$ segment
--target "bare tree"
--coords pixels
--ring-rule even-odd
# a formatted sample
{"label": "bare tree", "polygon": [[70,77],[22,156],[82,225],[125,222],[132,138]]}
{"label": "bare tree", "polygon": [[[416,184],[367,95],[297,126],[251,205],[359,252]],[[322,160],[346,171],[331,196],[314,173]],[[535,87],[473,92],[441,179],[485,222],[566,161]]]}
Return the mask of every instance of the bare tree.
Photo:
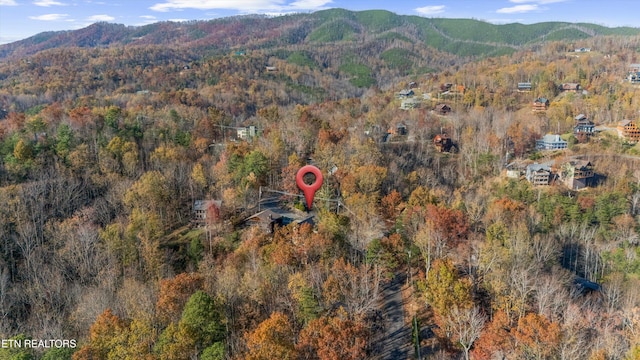
{"label": "bare tree", "polygon": [[465,308],[461,309],[456,305],[446,318],[446,325],[453,341],[457,342],[463,349],[466,360],[469,360],[469,352],[475,341],[479,338],[485,323],[486,319],[478,307]]}
{"label": "bare tree", "polygon": [[533,245],[533,255],[536,263],[541,265],[545,265],[553,263],[557,260],[559,256],[561,251],[559,243],[552,236],[546,235],[540,235],[536,234],[533,238],[532,247]]}
{"label": "bare tree", "polygon": [[571,275],[565,271],[560,270],[553,273],[544,275],[535,279],[535,292],[534,296],[536,301],[538,313],[545,316],[550,319],[555,319],[559,318],[569,300],[568,286]]}
{"label": "bare tree", "polygon": [[606,301],[607,309],[609,313],[613,313],[620,308],[621,304],[623,300],[624,292],[624,275],[620,273],[613,273],[611,277],[607,282],[603,284],[602,288],[602,292]]}

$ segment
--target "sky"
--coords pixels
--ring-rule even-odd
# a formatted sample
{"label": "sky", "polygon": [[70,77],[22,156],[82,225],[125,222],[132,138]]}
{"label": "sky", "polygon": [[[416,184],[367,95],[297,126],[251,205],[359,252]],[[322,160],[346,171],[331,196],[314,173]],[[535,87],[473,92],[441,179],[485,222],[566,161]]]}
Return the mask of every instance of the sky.
{"label": "sky", "polygon": [[297,12],[310,12],[331,8],[342,8],[356,11],[375,9],[385,9],[401,15],[446,18],[471,18],[499,24],[516,22],[526,24],[547,21],[588,22],[612,27],[619,26],[640,27],[640,21],[637,17],[640,4],[637,0],[406,0],[402,1],[378,0],[0,0],[0,44],[17,41],[45,31],[73,30],[83,28],[93,23],[103,21],[131,26],[139,26],[161,21],[209,20],[222,17],[257,13],[275,15]]}

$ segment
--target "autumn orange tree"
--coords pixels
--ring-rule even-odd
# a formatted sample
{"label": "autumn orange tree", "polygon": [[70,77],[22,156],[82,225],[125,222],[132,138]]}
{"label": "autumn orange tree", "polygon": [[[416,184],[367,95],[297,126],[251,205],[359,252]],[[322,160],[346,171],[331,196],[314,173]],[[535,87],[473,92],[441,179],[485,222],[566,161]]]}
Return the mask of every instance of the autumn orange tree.
{"label": "autumn orange tree", "polygon": [[381,200],[381,211],[385,219],[385,220],[394,221],[397,219],[405,204],[403,204],[401,194],[397,190],[393,189],[391,192],[384,196]]}
{"label": "autumn orange tree", "polygon": [[295,347],[295,336],[288,317],[284,314],[279,312],[274,312],[253,331],[245,335],[248,351],[245,359],[252,360],[290,359],[296,359],[297,355],[297,351]]}
{"label": "autumn orange tree", "polygon": [[479,339],[475,343],[474,347],[471,353],[474,359],[483,360],[488,360],[500,355],[503,356],[514,352],[515,342],[511,330],[512,322],[504,311],[499,311],[493,314],[493,319],[487,323],[480,335]]}
{"label": "autumn orange tree", "polygon": [[116,344],[116,339],[127,329],[127,325],[125,321],[113,313],[111,309],[106,309],[96,320],[90,329],[89,342],[73,355],[74,360],[87,360],[97,358],[104,359],[108,358],[108,354]]}
{"label": "autumn orange tree", "polygon": [[560,326],[557,322],[552,322],[542,315],[533,313],[529,313],[525,316],[519,319],[517,328],[513,329],[513,335],[518,344],[517,348],[522,357],[538,359],[549,359],[554,358],[557,354],[562,337],[562,332]]}
{"label": "autumn orange tree", "polygon": [[370,334],[368,328],[362,320],[354,319],[350,319],[344,311],[338,311],[337,316],[329,317],[322,317],[312,321],[301,331],[299,341],[296,347],[300,353],[306,359],[331,360],[340,360],[361,359],[366,356],[369,336]]}
{"label": "autumn orange tree", "polygon": [[164,279],[160,281],[160,288],[156,305],[156,312],[160,320],[167,322],[170,321],[177,322],[181,315],[184,306],[193,293],[202,288],[202,276],[197,273],[181,273],[172,278]]}

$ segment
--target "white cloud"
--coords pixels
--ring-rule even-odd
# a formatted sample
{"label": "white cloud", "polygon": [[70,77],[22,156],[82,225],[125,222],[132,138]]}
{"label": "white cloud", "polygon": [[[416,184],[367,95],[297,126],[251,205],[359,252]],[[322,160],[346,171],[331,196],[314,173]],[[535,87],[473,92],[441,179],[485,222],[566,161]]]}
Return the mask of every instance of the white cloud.
{"label": "white cloud", "polygon": [[149,9],[156,11],[166,12],[171,10],[190,9],[208,10],[213,9],[232,9],[244,11],[255,11],[261,9],[276,9],[282,6],[283,0],[167,0],[164,2],[155,4]]}
{"label": "white cloud", "polygon": [[70,15],[66,14],[43,14],[45,15],[35,16],[29,16],[29,18],[33,20],[50,21],[58,21],[63,20]]}
{"label": "white cloud", "polygon": [[513,13],[523,13],[540,10],[540,9],[537,4],[526,4],[522,5],[518,5],[511,7],[501,8],[495,11],[498,13],[510,14]]}
{"label": "white cloud", "polygon": [[45,7],[56,6],[65,6],[68,4],[63,3],[53,0],[41,0],[37,1],[34,1],[33,4],[37,6]]}
{"label": "white cloud", "polygon": [[156,17],[152,15],[142,15],[138,17],[140,17],[140,18],[152,20],[156,19]]}
{"label": "white cloud", "polygon": [[570,0],[507,0],[510,2],[517,5],[510,7],[506,7],[496,10],[496,13],[510,14],[517,13],[525,13],[535,11],[545,11],[550,9],[547,7],[543,7],[539,6],[549,4],[565,2]]}
{"label": "white cloud", "polygon": [[328,4],[332,3],[332,1],[330,0],[297,0],[299,1],[292,2],[289,6],[290,8],[299,9],[318,9],[324,7]]}
{"label": "white cloud", "polygon": [[169,19],[168,21],[175,22],[184,22],[189,21],[189,19],[177,18],[173,19]]}
{"label": "white cloud", "polygon": [[210,10],[215,9],[223,9],[249,13],[256,12],[277,12],[307,10],[319,10],[325,8],[326,5],[332,3],[332,0],[300,0],[288,2],[290,0],[164,0],[164,2],[157,3],[149,8],[154,11],[165,12],[186,9]]}
{"label": "white cloud", "polygon": [[16,6],[18,5],[15,0],[0,0],[0,6]]}
{"label": "white cloud", "polygon": [[415,11],[421,15],[425,15],[425,16],[438,14],[444,12],[445,6],[443,5],[434,5],[432,6],[427,6],[416,8]]}
{"label": "white cloud", "polygon": [[115,20],[115,18],[109,15],[104,14],[100,14],[98,15],[93,15],[88,17],[87,20],[87,21],[92,22],[106,22]]}

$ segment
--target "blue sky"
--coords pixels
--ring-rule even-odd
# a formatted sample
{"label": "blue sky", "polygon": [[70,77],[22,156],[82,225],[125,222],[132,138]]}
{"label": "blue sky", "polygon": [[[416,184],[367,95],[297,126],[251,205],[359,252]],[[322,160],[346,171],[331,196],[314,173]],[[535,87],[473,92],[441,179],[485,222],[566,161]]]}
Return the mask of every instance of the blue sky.
{"label": "blue sky", "polygon": [[71,30],[82,28],[99,21],[104,21],[136,26],[161,21],[207,20],[226,16],[252,13],[279,14],[294,12],[308,12],[330,8],[345,8],[351,10],[384,9],[403,15],[450,18],[473,18],[494,23],[507,23],[518,22],[527,24],[546,21],[589,22],[609,26],[640,26],[637,14],[640,7],[638,0],[410,0],[400,1],[378,0],[0,0],[0,44],[19,40],[44,31]]}

